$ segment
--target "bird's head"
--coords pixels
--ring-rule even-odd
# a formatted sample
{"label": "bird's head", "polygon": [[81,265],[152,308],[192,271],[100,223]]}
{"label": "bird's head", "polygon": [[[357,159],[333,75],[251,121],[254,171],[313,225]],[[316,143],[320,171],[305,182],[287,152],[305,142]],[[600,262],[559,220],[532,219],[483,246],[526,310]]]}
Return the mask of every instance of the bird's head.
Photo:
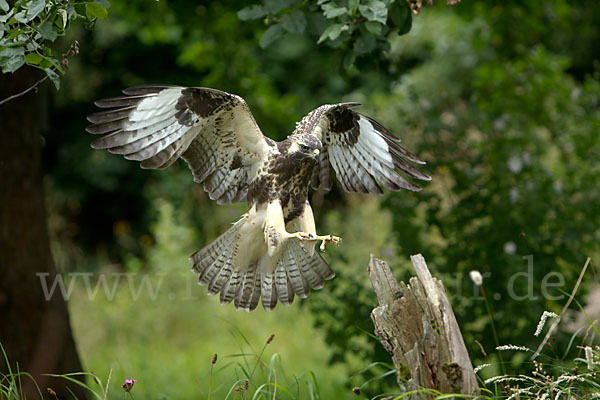
{"label": "bird's head", "polygon": [[307,158],[314,160],[318,159],[322,146],[321,142],[316,136],[309,134],[304,134],[306,135],[290,136],[291,142],[288,152],[296,157]]}

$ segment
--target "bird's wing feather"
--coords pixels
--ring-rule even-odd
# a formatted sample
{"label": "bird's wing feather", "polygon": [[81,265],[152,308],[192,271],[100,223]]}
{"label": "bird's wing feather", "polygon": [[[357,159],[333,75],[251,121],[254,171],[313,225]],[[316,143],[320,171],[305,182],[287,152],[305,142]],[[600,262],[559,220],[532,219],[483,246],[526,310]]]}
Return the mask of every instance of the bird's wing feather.
{"label": "bird's wing feather", "polygon": [[316,189],[323,187],[326,191],[332,188],[332,168],[345,191],[352,192],[383,194],[380,185],[395,192],[402,188],[414,191],[421,189],[399,174],[399,171],[415,179],[430,180],[431,178],[417,170],[410,162],[424,165],[424,162],[400,146],[399,139],[377,122],[350,109],[359,103],[341,103],[334,105],[324,105],[312,111],[299,123],[295,133],[312,133],[320,139],[323,146],[320,157],[312,175],[312,186]]}
{"label": "bird's wing feather", "polygon": [[196,182],[203,183],[211,198],[221,203],[246,201],[248,186],[257,173],[258,168],[267,156],[272,142],[262,134],[245,101],[238,96],[208,88],[155,85],[134,87],[122,91],[127,96],[98,100],[95,105],[109,110],[89,115],[88,120],[93,124],[86,129],[91,133],[104,135],[91,144],[94,149],[107,149],[113,153],[122,155],[127,159],[140,161],[142,168],[162,169],[171,165],[180,157],[188,163]]}

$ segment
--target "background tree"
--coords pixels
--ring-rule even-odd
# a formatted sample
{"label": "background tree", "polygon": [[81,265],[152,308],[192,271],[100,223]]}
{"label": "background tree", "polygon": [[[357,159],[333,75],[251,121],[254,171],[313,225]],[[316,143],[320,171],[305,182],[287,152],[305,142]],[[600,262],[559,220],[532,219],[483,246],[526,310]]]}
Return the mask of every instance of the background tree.
{"label": "background tree", "polygon": [[[64,35],[71,22],[79,19],[91,26],[98,14],[105,16],[107,10],[98,3],[47,2],[42,0],[16,1],[12,5],[0,0],[0,59],[2,96],[0,107],[0,177],[5,187],[0,196],[0,254],[2,278],[0,285],[0,313],[2,317],[0,328],[0,341],[12,366],[7,365],[4,357],[0,357],[0,372],[4,376],[10,370],[27,370],[33,379],[22,377],[23,395],[30,398],[39,396],[38,391],[51,387],[59,397],[66,398],[71,392],[83,399],[85,392],[76,384],[66,385],[67,380],[51,379],[43,374],[80,372],[82,368],[71,331],[66,302],[59,294],[47,299],[43,293],[39,274],[53,281],[57,273],[52,257],[46,224],[47,218],[44,192],[41,150],[43,142],[42,134],[48,127],[48,92],[44,88],[37,95],[37,86],[49,78],[58,89],[60,82],[59,73],[64,73],[68,63],[67,57],[77,52],[76,46],[66,50],[60,60],[48,46],[59,36]],[[32,67],[43,70],[46,76],[41,79]]]}

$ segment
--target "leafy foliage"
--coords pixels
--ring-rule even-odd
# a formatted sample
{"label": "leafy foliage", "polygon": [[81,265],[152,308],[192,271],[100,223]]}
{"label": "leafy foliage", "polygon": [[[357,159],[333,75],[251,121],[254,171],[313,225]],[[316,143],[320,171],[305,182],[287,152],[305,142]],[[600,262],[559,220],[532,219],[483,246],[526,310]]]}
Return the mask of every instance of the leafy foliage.
{"label": "leafy foliage", "polygon": [[0,9],[3,13],[0,17],[0,68],[3,73],[11,73],[26,65],[43,70],[56,87],[60,87],[60,74],[64,74],[68,65],[67,52],[60,58],[54,54],[51,45],[59,37],[65,35],[73,22],[80,20],[90,29],[98,18],[102,19],[107,17],[109,5],[107,0],[84,1],[84,2],[65,0],[52,1],[46,0],[18,0],[11,6],[4,0],[0,0]]}
{"label": "leafy foliage", "polygon": [[347,0],[340,2],[325,0],[315,2],[302,2],[286,0],[280,1],[268,0],[259,5],[255,4],[242,9],[237,13],[241,20],[252,20],[263,19],[268,28],[263,33],[259,43],[261,47],[266,48],[276,41],[294,35],[302,34],[316,38],[319,44],[323,43],[332,48],[341,50],[344,55],[344,65],[348,68],[355,63],[356,58],[378,51],[389,51],[388,34],[395,32],[400,35],[407,33],[411,29],[412,17],[408,3],[404,1],[356,0]]}
{"label": "leafy foliage", "polygon": [[[242,335],[239,339],[245,341],[241,353],[219,357],[215,353],[210,361],[209,373],[203,378],[207,382],[198,382],[198,390],[208,398],[236,399],[240,395],[245,399],[249,397],[255,399],[269,399],[273,398],[294,400],[307,398],[314,399],[323,399],[316,374],[311,371],[289,377],[283,366],[282,357],[279,353],[274,353],[266,360],[265,349],[275,338],[271,334],[259,353],[254,352],[252,345]],[[111,370],[107,372],[106,382],[102,381],[98,375],[93,372],[75,372],[63,374],[47,374],[47,376],[63,379],[73,385],[81,386],[89,398],[100,400],[119,397],[113,392],[124,393],[125,398],[135,399],[134,393],[150,398],[157,398],[155,393],[149,393],[142,380],[136,385],[139,379],[115,379]],[[36,398],[45,399],[38,384],[28,372],[20,371],[13,371],[9,368],[6,374],[0,372],[0,394],[3,400],[25,400],[22,389],[24,380],[31,380],[37,389]],[[170,385],[170,394],[158,394],[159,399],[179,398],[174,396],[174,385]],[[58,398],[52,387],[47,387],[46,392],[53,398]],[[0,344],[0,355],[9,363],[1,343]],[[186,396],[193,397],[197,393],[187,393]],[[213,387],[213,379],[220,384]],[[72,399],[79,400],[73,393]]]}
{"label": "leafy foliage", "polygon": [[[387,205],[395,210],[395,229],[401,237],[407,237],[420,223],[426,231],[438,234],[420,235],[402,245],[416,247],[448,274],[451,293],[457,293],[455,304],[466,332],[466,340],[476,355],[475,338],[489,348],[493,346],[490,323],[481,301],[462,280],[470,270],[479,270],[488,276],[500,339],[528,344],[532,339],[529,333],[542,310],[556,308],[563,296],[557,289],[543,286],[551,280],[567,290],[573,286],[579,266],[587,255],[598,254],[598,214],[592,210],[599,176],[593,160],[597,158],[600,141],[596,134],[600,121],[598,106],[600,87],[597,80],[589,77],[582,82],[575,81],[565,72],[568,65],[564,57],[552,54],[540,46],[527,49],[521,57],[499,63],[496,54],[484,53],[474,60],[474,48],[462,47],[459,39],[439,53],[434,49],[445,44],[432,37],[432,63],[411,74],[394,91],[399,98],[411,98],[412,102],[402,102],[399,112],[411,116],[407,123],[420,131],[423,152],[427,151],[435,157],[437,181],[416,205],[405,207],[391,197]],[[473,25],[473,43],[479,42],[489,27]],[[398,50],[404,52],[419,51],[423,48],[405,46]]]}
{"label": "leafy foliage", "polygon": [[[468,278],[469,270],[480,270],[484,276],[501,342],[512,341],[530,345],[537,318],[543,309],[556,310],[564,296],[560,291],[571,289],[585,256],[598,254],[599,216],[594,205],[599,177],[597,162],[600,149],[598,100],[600,96],[600,85],[596,76],[591,75],[578,82],[568,73],[569,63],[565,56],[552,53],[539,44],[509,58],[493,47],[494,29],[482,16],[465,24],[461,17],[434,13],[425,16],[408,37],[392,42],[391,58],[399,66],[413,64],[391,88],[390,93],[375,94],[366,101],[376,119],[400,132],[414,150],[428,161],[433,182],[419,195],[386,194],[384,204],[391,214],[399,254],[423,253],[437,274],[442,276],[449,292],[454,294],[453,305],[472,355],[482,357],[477,340],[488,350],[495,347],[490,319],[482,299]],[[338,315],[350,315],[366,307],[365,300],[356,295],[357,285],[340,291],[338,287],[323,294],[327,301],[344,298],[333,308]],[[352,348],[352,339],[340,332],[339,325],[349,324],[347,316],[342,322],[323,322],[332,342],[338,349]],[[557,346],[564,346],[569,337],[559,333]],[[520,362],[516,359],[509,369],[518,370]],[[379,360],[375,352],[368,359]]]}

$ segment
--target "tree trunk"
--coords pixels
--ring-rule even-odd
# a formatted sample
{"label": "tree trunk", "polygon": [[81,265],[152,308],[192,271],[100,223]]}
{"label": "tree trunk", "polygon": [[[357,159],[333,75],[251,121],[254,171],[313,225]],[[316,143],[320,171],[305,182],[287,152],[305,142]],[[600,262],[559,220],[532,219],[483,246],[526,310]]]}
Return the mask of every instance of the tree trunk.
{"label": "tree trunk", "polygon": [[[47,127],[47,97],[42,89],[41,94],[33,91],[0,106],[0,210],[0,342],[7,354],[13,372],[18,368],[31,374],[39,386],[40,391],[47,397],[46,387],[52,388],[60,398],[72,398],[67,391],[67,385],[78,398],[85,398],[85,394],[79,386],[62,379],[46,377],[41,374],[81,372],[82,368],[72,335],[66,303],[59,290],[48,300],[44,297],[39,274],[44,272],[49,282],[53,282],[57,273],[52,257],[46,223],[46,215],[41,167],[42,130]],[[29,88],[36,80],[36,72],[25,67],[14,74],[0,74],[1,99]],[[22,392],[29,399],[41,398],[33,380],[21,376]],[[0,372],[7,375],[8,367],[0,356]]]}
{"label": "tree trunk", "polygon": [[399,286],[393,277],[388,264],[371,256],[369,273],[373,288],[377,295],[379,306],[373,309],[371,315],[375,328],[375,333],[380,339],[382,344],[391,355],[397,371],[397,382],[404,393],[415,391],[408,399],[435,398],[431,389],[446,394],[480,395],[475,375],[460,331],[442,282],[431,276],[424,259],[421,255],[412,256],[411,260],[418,276],[412,277],[407,285],[402,281]]}

